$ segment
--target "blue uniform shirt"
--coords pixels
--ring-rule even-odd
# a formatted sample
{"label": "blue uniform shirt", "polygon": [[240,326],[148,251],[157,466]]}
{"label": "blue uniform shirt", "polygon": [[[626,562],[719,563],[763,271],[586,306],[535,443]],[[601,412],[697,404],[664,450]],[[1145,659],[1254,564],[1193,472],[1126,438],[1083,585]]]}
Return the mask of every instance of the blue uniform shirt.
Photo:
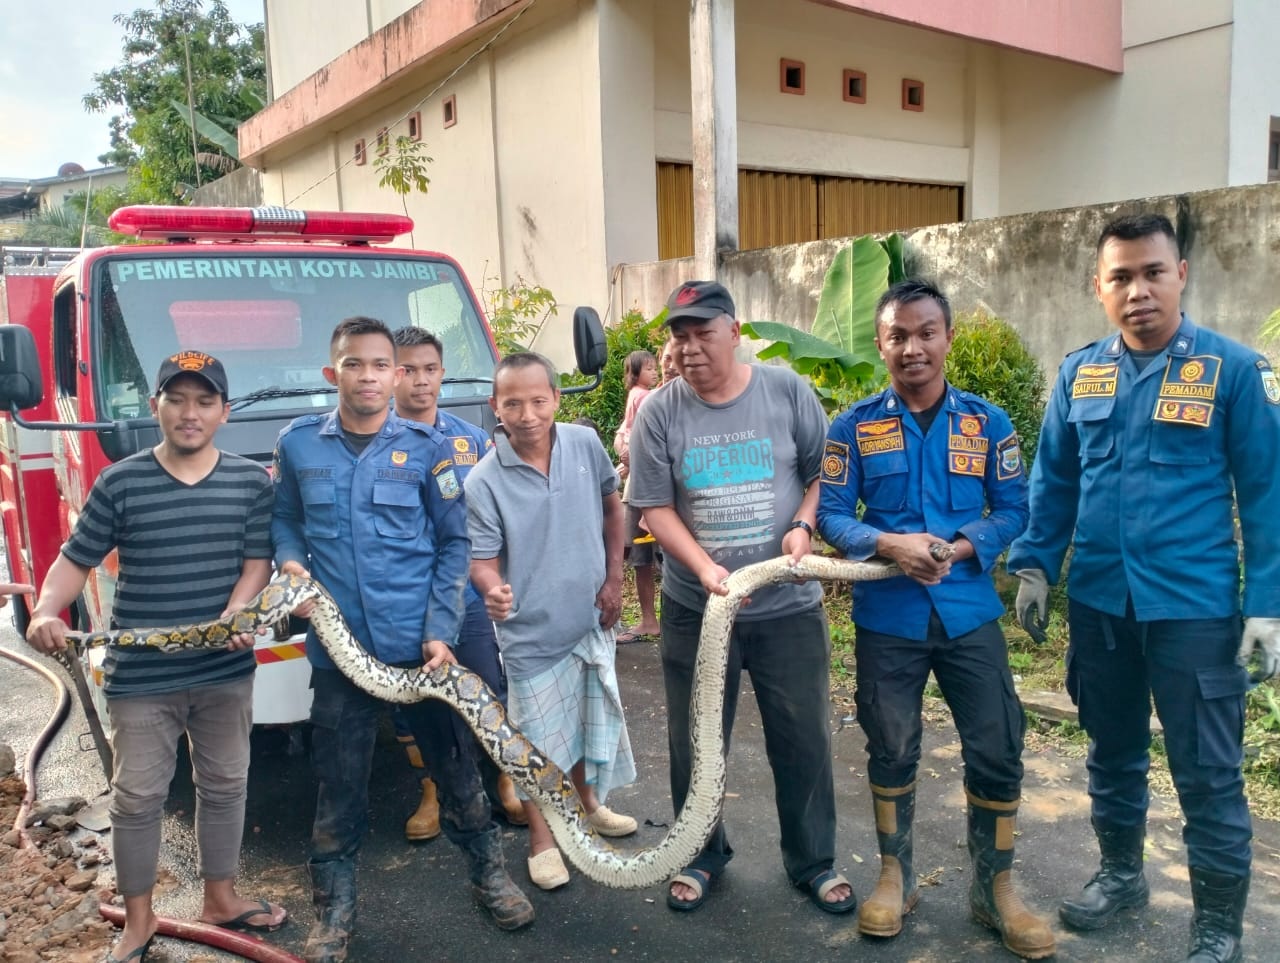
{"label": "blue uniform shirt", "polygon": [[[390,414],[377,436],[357,458],[344,440],[337,412],[301,417],[282,430],[277,443],[273,475],[277,489],[272,528],[277,563],[300,561],[333,595],[358,641],[379,660],[389,663],[421,661],[423,641],[438,639],[454,646],[461,622],[470,555],[462,490],[456,474],[452,442],[434,428]],[[308,634],[307,656],[315,667],[334,668],[311,630]]]}
{"label": "blue uniform shirt", "polygon": [[[494,441],[483,429],[438,407],[435,428],[448,439],[453,457],[456,475],[459,482],[465,484],[465,480],[470,471],[485,454],[494,447]],[[479,601],[481,597],[471,582],[468,582],[465,595],[467,606]]]}
{"label": "blue uniform shirt", "polygon": [[[1000,616],[1004,610],[989,573],[1001,553],[1027,525],[1027,487],[1016,433],[1005,411],[979,397],[947,385],[945,402],[925,436],[892,387],[860,402],[832,422],[824,453],[818,524],[823,538],[853,560],[864,560],[875,554],[878,535],[928,532],[951,541],[963,535],[974,545],[975,557],[958,562],[938,586],[926,587],[905,576],[853,584],[853,616],[856,624],[877,632],[919,640],[926,639],[931,610],[936,610],[949,637],[959,637]],[[859,520],[859,501],[866,505]]]}
{"label": "blue uniform shirt", "polygon": [[1011,548],[1008,569],[1038,568],[1056,583],[1068,545],[1074,544],[1067,593],[1075,600],[1111,615],[1123,616],[1130,597],[1138,621],[1229,617],[1239,611],[1241,570],[1231,506],[1234,486],[1244,544],[1244,616],[1280,617],[1280,528],[1275,522],[1280,504],[1280,388],[1266,359],[1236,342],[1183,319],[1167,349],[1140,372],[1118,333],[1075,352],[1064,359],[1048,406],[1031,480],[1032,511],[1030,528]]}

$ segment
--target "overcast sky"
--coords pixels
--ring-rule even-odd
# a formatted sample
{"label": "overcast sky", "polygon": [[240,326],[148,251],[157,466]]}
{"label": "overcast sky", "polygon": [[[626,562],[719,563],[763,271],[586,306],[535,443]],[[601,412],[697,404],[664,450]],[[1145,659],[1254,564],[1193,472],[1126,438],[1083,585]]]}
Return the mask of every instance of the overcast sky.
{"label": "overcast sky", "polygon": [[[71,160],[88,169],[100,166],[97,157],[109,148],[109,115],[87,113],[80,100],[92,87],[92,75],[109,68],[120,60],[123,29],[113,22],[113,16],[151,5],[155,0],[57,0],[53,2],[28,2],[9,0],[3,3],[3,41],[0,45],[0,117],[5,133],[0,139],[0,178],[37,178],[55,176],[60,165]],[[264,0],[225,0],[234,21],[241,23],[263,21]]]}

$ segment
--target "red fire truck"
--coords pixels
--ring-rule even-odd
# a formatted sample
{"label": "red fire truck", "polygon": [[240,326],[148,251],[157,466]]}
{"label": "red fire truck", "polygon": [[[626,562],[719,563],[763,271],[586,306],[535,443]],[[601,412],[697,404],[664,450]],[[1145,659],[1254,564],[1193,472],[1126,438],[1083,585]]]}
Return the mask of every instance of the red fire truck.
{"label": "red fire truck", "polygon": [[[0,248],[0,498],[10,578],[39,585],[80,512],[92,482],[108,464],[158,443],[161,437],[147,405],[161,359],[186,349],[207,351],[224,361],[230,381],[231,414],[216,443],[268,466],[279,429],[298,415],[333,406],[335,389],[322,379],[331,330],[340,319],[359,314],[429,329],[443,339],[448,374],[438,404],[479,425],[493,426],[487,399],[497,351],[483,312],[460,266],[446,254],[381,247],[413,229],[413,221],[400,215],[303,212],[277,208],[128,207],[116,211],[109,223],[114,231],[153,242],[70,251]],[[306,719],[311,699],[302,637],[258,641],[254,723],[288,723]],[[114,552],[90,577],[69,618],[75,628],[98,631],[109,626],[116,571]],[[594,310],[575,311],[574,338],[580,369],[598,382],[605,358],[604,334]],[[104,712],[100,648],[85,655],[85,671],[99,712]],[[22,600],[15,599],[15,618],[21,631],[30,617]]]}

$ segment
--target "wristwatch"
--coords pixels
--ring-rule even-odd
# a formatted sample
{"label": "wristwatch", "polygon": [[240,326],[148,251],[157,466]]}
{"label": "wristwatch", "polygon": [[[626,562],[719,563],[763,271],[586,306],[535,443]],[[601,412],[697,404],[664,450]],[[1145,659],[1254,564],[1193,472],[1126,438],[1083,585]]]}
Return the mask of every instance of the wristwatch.
{"label": "wristwatch", "polygon": [[815,534],[812,526],[804,520],[796,519],[787,527],[786,531],[790,531],[799,528],[804,529],[811,537]]}

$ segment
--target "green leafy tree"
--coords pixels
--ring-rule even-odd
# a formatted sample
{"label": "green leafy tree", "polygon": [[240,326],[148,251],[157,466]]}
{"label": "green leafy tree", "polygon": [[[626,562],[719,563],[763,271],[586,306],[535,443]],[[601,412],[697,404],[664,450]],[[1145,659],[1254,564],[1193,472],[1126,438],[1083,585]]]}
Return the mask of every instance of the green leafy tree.
{"label": "green leafy tree", "polygon": [[781,357],[798,373],[809,378],[828,413],[839,410],[882,385],[886,373],[875,344],[875,304],[889,285],[905,277],[902,236],[893,234],[881,240],[864,234],[837,254],[827,272],[811,332],[806,332],[778,322],[745,322],[741,328],[747,336],[772,342],[756,356],[763,360]]}
{"label": "green leafy tree", "polygon": [[974,393],[999,406],[1009,415],[1018,434],[1024,460],[1029,469],[1034,458],[1045,407],[1046,377],[1044,370],[1019,337],[1015,329],[1005,321],[980,313],[956,316],[953,320],[954,337],[945,368],[947,380],[960,389]]}
{"label": "green leafy tree", "polygon": [[92,198],[85,192],[76,193],[67,198],[62,206],[43,209],[24,224],[22,232],[12,243],[19,245],[33,245],[55,247],[94,247],[130,240],[107,229],[108,219],[112,212],[125,203],[125,192],[119,188],[106,188],[92,192]]}
{"label": "green leafy tree", "polygon": [[[426,143],[402,135],[373,161],[375,172],[379,175],[378,186],[392,190],[400,196],[403,211],[408,217],[407,195],[415,191],[424,194],[429,192],[430,179],[427,174],[427,165],[434,160],[425,154]],[[410,244],[416,245],[412,232],[410,232]]]}
{"label": "green leafy tree", "polygon": [[505,287],[497,286],[498,278],[487,278],[481,294],[492,333],[500,355],[529,350],[545,322],[557,313],[558,305],[553,293],[543,286],[529,283],[518,274],[513,283]]}
{"label": "green leafy tree", "polygon": [[99,113],[110,113],[111,149],[98,160],[131,168],[129,194],[132,201],[172,203],[186,195],[189,187],[220,176],[236,160],[228,151],[232,130],[263,106],[265,71],[262,25],[235,24],[223,0],[157,0],[155,7],[114,16],[114,22],[123,29],[122,58],[116,66],[93,76],[94,89],[82,98],[86,109]]}
{"label": "green leafy tree", "polygon": [[[618,323],[606,328],[608,359],[601,375],[601,386],[593,391],[563,396],[557,418],[561,421],[571,421],[580,416],[590,417],[599,427],[607,447],[624,417],[627,395],[624,370],[626,357],[634,350],[647,350],[659,358],[668,333],[660,326],[666,314],[665,309],[653,319],[647,319],[637,311],[628,312]],[[562,385],[581,383],[585,380],[580,376],[561,375]]]}

